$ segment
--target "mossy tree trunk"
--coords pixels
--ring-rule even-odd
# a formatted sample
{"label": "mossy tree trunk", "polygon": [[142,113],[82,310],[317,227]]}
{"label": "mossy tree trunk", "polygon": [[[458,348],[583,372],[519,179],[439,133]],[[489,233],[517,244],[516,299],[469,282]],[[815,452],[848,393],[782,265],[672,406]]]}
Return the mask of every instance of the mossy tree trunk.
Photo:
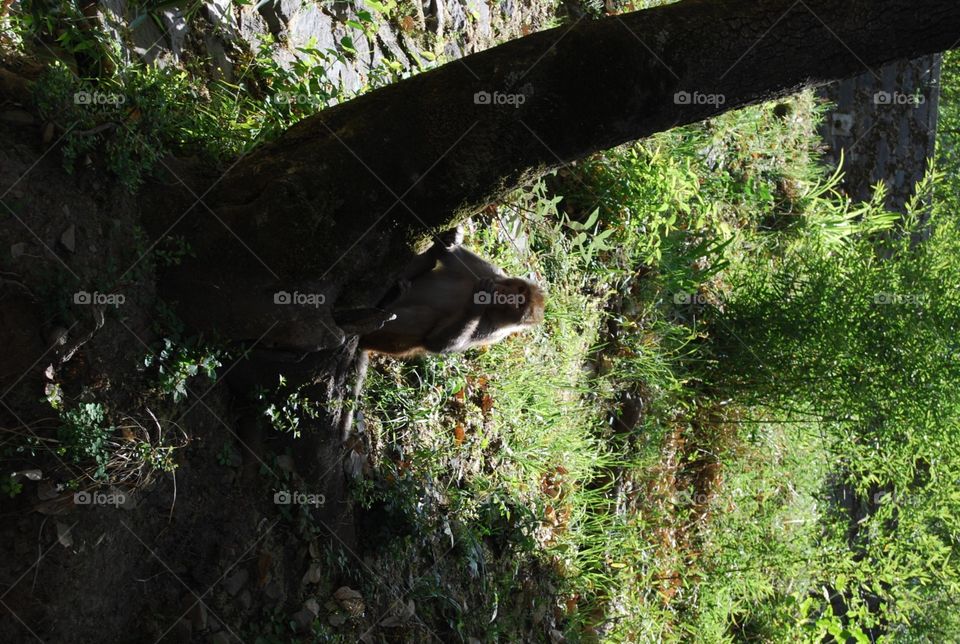
{"label": "mossy tree trunk", "polygon": [[[167,293],[181,303],[181,315],[199,329],[215,329],[229,339],[265,338],[275,344],[307,348],[334,345],[340,336],[329,316],[329,307],[371,305],[416,246],[430,234],[500,198],[534,176],[600,150],[746,105],[794,93],[802,87],[851,76],[891,61],[949,49],[960,41],[960,3],[950,0],[688,0],[664,7],[553,29],[516,40],[367,94],[308,118],[220,173],[192,177],[192,195],[166,187],[158,202],[165,211],[148,213],[154,233],[185,235],[198,257],[164,276]],[[275,305],[276,292],[300,293],[304,306]],[[324,293],[326,306],[314,307],[305,294]]]}

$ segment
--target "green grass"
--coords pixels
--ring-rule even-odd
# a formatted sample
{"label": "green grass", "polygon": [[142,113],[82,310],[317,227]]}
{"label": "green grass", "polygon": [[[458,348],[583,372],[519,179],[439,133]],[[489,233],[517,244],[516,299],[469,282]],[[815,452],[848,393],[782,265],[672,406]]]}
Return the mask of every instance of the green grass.
{"label": "green grass", "polygon": [[[373,447],[370,471],[354,485],[354,498],[367,511],[371,579],[332,555],[328,565],[361,586],[368,606],[388,609],[400,595],[415,602],[417,618],[453,641],[548,641],[555,630],[575,641],[648,642],[815,641],[827,637],[865,641],[871,627],[892,642],[950,641],[960,629],[953,611],[960,592],[957,552],[960,458],[957,449],[958,236],[949,219],[957,209],[958,57],[951,53],[945,62],[939,164],[946,175],[930,186],[937,232],[919,248],[896,241],[912,229],[872,204],[854,207],[833,191],[837,181],[818,165],[817,122],[823,109],[808,92],[777,104],[754,106],[591,157],[518,192],[472,230],[467,243],[513,274],[534,275],[549,291],[544,325],[484,351],[407,361],[375,360],[361,406]],[[330,63],[351,55],[349,41],[333,51],[308,50],[291,69],[272,63],[273,42],[238,63],[238,83],[210,82],[189,71],[118,66],[100,37],[69,28],[57,31],[64,49],[86,66],[54,65],[36,87],[37,108],[65,131],[65,162],[101,153],[117,178],[134,189],[165,150],[190,151],[221,159],[243,152],[317,110],[348,98],[325,74]],[[86,395],[60,402],[59,448],[95,480],[171,466],[170,445],[153,445],[144,426]],[[217,356],[195,348],[166,345],[150,386],[157,397],[183,398],[189,378],[213,368]],[[294,432],[311,405],[294,397],[272,410],[276,426]],[[636,424],[618,431],[612,422],[627,394],[641,406]],[[361,17],[360,29],[409,9],[384,5]],[[14,31],[25,40],[57,29],[25,18]],[[120,450],[116,433],[125,430],[140,438],[138,459]],[[76,91],[98,91],[124,99],[106,103],[76,103]],[[390,63],[369,77],[369,87],[393,81],[399,71]],[[880,307],[878,292],[912,298]],[[857,499],[853,517],[837,500],[844,493]],[[839,595],[844,609],[835,614],[829,594]],[[15,495],[17,482],[10,480],[0,490]]]}
{"label": "green grass", "polygon": [[[944,608],[958,576],[951,563],[954,510],[946,488],[906,486],[924,502],[879,504],[852,541],[838,495],[853,489],[862,502],[879,489],[899,489],[929,467],[929,478],[952,486],[954,460],[940,438],[953,435],[949,425],[929,428],[905,443],[904,427],[891,424],[888,448],[877,431],[835,418],[882,407],[901,421],[914,420],[958,380],[950,367],[936,369],[957,307],[940,296],[934,316],[943,323],[921,332],[905,313],[889,307],[876,318],[875,293],[886,290],[933,295],[934,284],[958,283],[949,225],[907,263],[869,259],[884,230],[897,223],[877,205],[853,206],[833,191],[837,181],[819,168],[815,127],[822,108],[807,93],[780,105],[756,106],[588,159],[503,204],[498,218],[468,241],[513,272],[534,272],[546,284],[551,299],[543,329],[482,353],[403,364],[380,362],[365,397],[367,415],[384,453],[400,448],[403,475],[419,482],[448,482],[437,525],[475,515],[477,499],[502,498],[529,523],[512,537],[519,550],[508,571],[493,557],[485,562],[495,597],[509,592],[509,584],[546,564],[559,576],[550,589],[556,622],[573,640],[636,641],[808,641],[826,636],[864,638],[871,627],[906,641],[950,627]],[[823,361],[842,359],[853,369],[917,369],[931,375],[928,384],[908,395],[889,398],[877,387],[855,388],[847,376],[833,377]],[[608,420],[624,390],[642,399],[644,412],[627,434],[612,432]],[[774,288],[751,317],[737,318],[740,307],[796,273],[810,289],[806,296],[788,300]],[[468,541],[490,529],[489,515],[463,522]],[[532,636],[517,607],[512,637]],[[841,594],[846,611],[835,615],[824,593]],[[457,633],[478,637],[491,634],[468,622]],[[521,244],[503,242],[501,230],[520,230]],[[901,365],[876,347],[902,347]],[[397,475],[396,461],[373,477]]]}
{"label": "green grass", "polygon": [[[548,285],[549,304],[543,328],[482,352],[403,363],[383,361],[373,370],[364,398],[366,415],[383,454],[373,479],[402,476],[437,486],[448,503],[437,509],[436,522],[460,520],[478,537],[491,526],[468,520],[488,498],[509,499],[506,505],[526,509],[519,567],[530,573],[546,563],[560,575],[551,600],[565,607],[555,618],[571,637],[629,641],[679,638],[708,624],[720,633],[728,626],[723,596],[741,604],[771,591],[767,569],[738,586],[719,584],[719,568],[736,563],[738,521],[759,520],[758,531],[743,543],[758,543],[790,517],[807,517],[815,484],[784,509],[776,495],[735,515],[722,543],[694,535],[684,538],[704,549],[699,566],[677,570],[688,554],[663,547],[653,535],[680,527],[696,500],[659,487],[654,472],[682,472],[684,463],[663,464],[664,440],[675,428],[689,426],[709,401],[703,398],[697,328],[677,319],[676,293],[720,282],[725,267],[766,223],[762,216],[777,202],[790,215],[799,207],[779,192],[787,182],[799,186],[789,197],[801,203],[816,155],[808,136],[817,118],[813,99],[808,94],[793,101],[789,120],[775,115],[772,106],[759,107],[680,132],[673,132],[587,160],[559,178],[520,192],[467,242],[515,274],[535,274]],[[647,412],[629,435],[614,435],[607,422],[618,392],[626,388],[642,396]],[[775,462],[764,462],[757,447],[752,458],[766,470],[741,477],[758,495],[774,476]],[[686,585],[673,602],[664,600],[664,576],[676,570]],[[576,185],[584,191],[557,202],[550,193]],[[714,573],[717,577],[708,599],[701,599],[697,588]],[[699,436],[698,448],[717,447],[727,439]],[[616,294],[627,296],[623,309],[606,310]],[[519,242],[504,241],[506,230],[520,230]],[[617,330],[613,336],[599,333],[612,320]],[[753,189],[743,189],[743,176],[755,177]],[[496,560],[484,565],[496,581]],[[460,634],[477,637],[491,633],[465,630]],[[731,447],[729,468],[740,463]],[[799,541],[795,547],[810,550],[811,541]],[[514,574],[500,577],[513,584]]]}

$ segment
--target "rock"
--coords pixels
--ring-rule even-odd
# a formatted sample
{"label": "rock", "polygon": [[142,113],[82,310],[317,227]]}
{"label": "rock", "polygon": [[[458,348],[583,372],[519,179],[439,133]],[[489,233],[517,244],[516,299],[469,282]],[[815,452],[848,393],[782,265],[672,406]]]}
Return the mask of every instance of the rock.
{"label": "rock", "polygon": [[423,67],[426,63],[425,59],[422,58],[419,53],[421,51],[419,45],[415,40],[405,33],[400,33],[399,38],[406,55],[412,65],[409,66],[416,68]]}
{"label": "rock", "polygon": [[268,4],[273,7],[282,21],[290,24],[298,12],[302,10],[305,4],[302,0],[273,0]]}
{"label": "rock", "polygon": [[429,0],[424,3],[424,13],[428,16],[426,20],[428,29],[435,32],[438,38],[443,38],[444,32],[444,24],[446,20],[444,6],[441,0]]}
{"label": "rock", "polygon": [[235,572],[226,579],[223,586],[230,596],[236,596],[237,594],[249,579],[249,572],[244,568],[238,568]]}
{"label": "rock", "polygon": [[322,568],[319,561],[313,561],[310,565],[303,577],[301,582],[303,585],[320,583],[319,582],[322,578]]}
{"label": "rock", "polygon": [[13,259],[18,258],[26,254],[27,248],[27,244],[23,242],[19,242],[21,243],[12,244],[10,248],[11,255]]}
{"label": "rock", "polygon": [[410,61],[407,57],[392,31],[385,21],[379,27],[376,37],[379,44],[384,53],[385,57],[398,62],[406,68],[410,67]]}
{"label": "rock", "polygon": [[344,462],[344,470],[347,475],[354,479],[360,479],[363,475],[365,467],[368,461],[368,455],[359,453],[355,450],[351,450]]}
{"label": "rock", "polygon": [[215,78],[232,82],[234,76],[233,72],[234,68],[232,61],[228,58],[224,44],[218,37],[210,34],[203,34],[205,48],[210,57],[210,63],[213,70],[212,76]]}
{"label": "rock", "polygon": [[285,454],[283,455],[277,456],[276,461],[277,467],[282,471],[288,473],[293,474],[295,470],[294,461],[290,455]]}
{"label": "rock", "polygon": [[125,490],[117,487],[111,486],[108,493],[118,500],[118,507],[127,511],[135,510],[139,504],[139,499],[133,490]]}
{"label": "rock", "polygon": [[161,10],[159,15],[162,22],[166,29],[166,34],[170,44],[170,49],[175,60],[179,61],[182,57],[185,41],[189,28],[185,15],[179,8],[174,7]]}
{"label": "rock", "polygon": [[365,606],[361,593],[346,586],[342,586],[335,591],[333,596],[341,608],[348,612],[353,617],[358,617],[362,616],[365,610]]}
{"label": "rock", "polygon": [[241,6],[239,10],[239,29],[241,39],[249,43],[250,49],[254,52],[258,50],[263,41],[263,36],[270,32],[267,22],[251,3],[250,5]]}
{"label": "rock", "polygon": [[279,582],[275,580],[268,583],[264,589],[264,592],[268,598],[272,600],[276,600],[280,599],[283,595],[282,588]]}
{"label": "rock", "polygon": [[292,615],[291,618],[294,630],[299,633],[306,633],[310,631],[313,622],[316,617],[317,616],[304,609],[301,609]]}
{"label": "rock", "polygon": [[206,4],[206,12],[207,18],[213,26],[216,33],[227,38],[229,40],[235,40],[237,36],[237,31],[232,8],[231,0],[209,0]]}
{"label": "rock", "polygon": [[342,22],[347,20],[353,18],[352,3],[346,0],[335,0],[329,4],[329,9],[336,19]]}
{"label": "rock", "polygon": [[232,644],[233,638],[225,632],[217,632],[210,640],[211,644]]}
{"label": "rock", "polygon": [[188,642],[192,641],[192,627],[190,622],[185,618],[184,618],[177,621],[171,630],[169,631],[167,639],[176,642]]}
{"label": "rock", "polygon": [[286,28],[287,34],[288,46],[293,49],[300,47],[306,47],[312,38],[316,39],[315,47],[321,51],[329,49],[336,49],[337,43],[334,34],[334,24],[332,18],[320,10],[319,6],[313,3],[309,3],[298,9],[289,16]]}
{"label": "rock", "polygon": [[71,533],[71,526],[63,522],[57,521],[56,524],[57,537],[60,544],[65,548],[70,548],[73,544],[73,537]]}
{"label": "rock", "polygon": [[[122,43],[121,31],[126,28],[129,21],[125,19],[126,11],[126,4],[125,0],[99,0],[96,5],[99,21],[107,35],[115,42]],[[129,60],[129,52],[121,45],[124,50],[124,52],[128,54],[125,58]]]}
{"label": "rock", "polygon": [[63,491],[57,483],[49,479],[45,479],[38,484],[37,489],[37,498],[42,501],[47,501],[59,497]]}
{"label": "rock", "polygon": [[454,59],[461,58],[463,54],[462,53],[458,45],[455,41],[447,41],[444,45],[443,53],[447,58]]}
{"label": "rock", "polygon": [[[347,29],[347,33],[353,42],[356,58],[359,64],[355,65],[351,65],[354,69],[366,71],[372,60],[373,54],[371,47],[370,42],[363,31],[351,27]],[[353,19],[359,21],[358,17]]]}
{"label": "rock", "polygon": [[[53,347],[58,347],[66,344],[68,337],[68,330],[61,326],[54,326],[47,335],[48,344]],[[52,373],[49,379],[53,380]]]}
{"label": "rock", "polygon": [[72,224],[61,234],[59,241],[62,247],[70,253],[74,253],[76,246],[76,226]]}
{"label": "rock", "polygon": [[252,598],[251,594],[249,590],[244,590],[240,597],[240,602],[242,606],[245,610],[249,610],[252,604]]}
{"label": "rock", "polygon": [[30,125],[34,123],[34,118],[32,114],[23,110],[9,110],[0,112],[0,120],[9,123],[17,125]]}
{"label": "rock", "polygon": [[473,17],[476,23],[474,29],[476,36],[485,41],[492,37],[492,33],[491,14],[488,6],[484,0],[467,0],[466,8]]}
{"label": "rock", "polygon": [[[287,37],[286,23],[280,20],[272,8],[271,3],[261,7],[259,15],[266,25],[265,33],[271,35],[275,42],[284,42]],[[276,60],[275,54],[273,59]]]}
{"label": "rock", "polygon": [[238,446],[233,443],[231,443],[226,447],[223,455],[225,459],[223,463],[226,467],[237,468],[243,464],[243,454]]}
{"label": "rock", "polygon": [[346,621],[346,617],[344,615],[337,613],[333,613],[328,618],[328,622],[331,626],[336,627],[343,625]]}
{"label": "rock", "polygon": [[463,5],[459,0],[447,0],[446,9],[447,26],[451,32],[458,34],[465,29],[467,22],[467,13]]}
{"label": "rock", "polygon": [[380,621],[380,625],[385,628],[394,628],[399,627],[411,620],[415,614],[415,602],[411,599],[406,602],[396,602],[387,617]]}
{"label": "rock", "polygon": [[202,601],[198,601],[190,610],[188,614],[193,629],[197,631],[203,631],[207,629],[208,621],[208,612],[206,607]]}
{"label": "rock", "polygon": [[55,132],[55,126],[53,122],[47,122],[43,128],[42,137],[42,144],[47,145],[52,142]]}
{"label": "rock", "polygon": [[305,601],[303,607],[296,613],[292,617],[295,627],[298,632],[309,632],[314,621],[317,617],[319,613],[319,604],[312,598]]}
{"label": "rock", "polygon": [[343,93],[348,95],[357,92],[362,86],[362,82],[354,66],[352,65],[348,66],[337,60],[332,63],[328,70],[328,78],[334,81],[339,81],[342,87]]}
{"label": "rock", "polygon": [[163,52],[162,45],[165,36],[151,20],[143,20],[132,30],[131,37],[133,44],[133,52],[145,63],[150,64],[158,61]]}
{"label": "rock", "polygon": [[[357,410],[355,417],[354,429],[356,433],[361,434],[366,433],[366,428],[365,417],[362,410]],[[395,315],[391,317],[395,318]]]}

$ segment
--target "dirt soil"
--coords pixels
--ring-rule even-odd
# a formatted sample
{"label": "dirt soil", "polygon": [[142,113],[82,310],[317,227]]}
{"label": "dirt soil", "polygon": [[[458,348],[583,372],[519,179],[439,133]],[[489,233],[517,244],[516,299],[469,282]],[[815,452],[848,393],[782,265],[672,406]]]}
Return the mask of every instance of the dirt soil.
{"label": "dirt soil", "polygon": [[[0,104],[0,418],[0,458],[4,473],[29,471],[20,493],[0,500],[0,642],[147,642],[316,641],[305,633],[313,621],[334,625],[345,641],[385,641],[373,610],[357,610],[363,600],[341,589],[358,586],[365,573],[354,530],[354,513],[347,496],[346,456],[329,409],[301,425],[301,439],[263,429],[248,404],[223,381],[245,382],[256,369],[227,358],[215,383],[200,376],[189,381],[186,399],[174,404],[168,397],[145,389],[156,375],[142,361],[162,345],[157,322],[163,311],[155,296],[152,264],[138,240],[139,208],[135,198],[103,180],[95,159],[71,175],[63,170],[57,143],[27,111]],[[128,417],[151,432],[182,437],[174,473],[163,473],[134,493],[128,489],[100,489],[100,494],[126,494],[123,506],[86,504],[61,484],[77,475],[77,468],[54,451],[14,452],[9,447],[28,433],[38,441],[56,436],[57,414],[44,397],[54,384],[61,387],[64,401],[100,400],[115,423]],[[340,393],[355,347],[349,345],[313,359],[317,381],[308,394],[321,404]],[[318,506],[277,504],[275,494],[295,490],[324,499]],[[122,303],[103,306],[84,304],[81,293],[123,295]],[[268,633],[283,633],[275,639],[257,639]]]}

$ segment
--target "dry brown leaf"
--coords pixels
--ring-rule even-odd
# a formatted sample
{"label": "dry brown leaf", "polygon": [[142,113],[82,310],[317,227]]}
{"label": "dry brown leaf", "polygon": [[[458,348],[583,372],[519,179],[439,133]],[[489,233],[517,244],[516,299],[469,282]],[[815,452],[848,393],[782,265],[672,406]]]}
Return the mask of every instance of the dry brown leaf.
{"label": "dry brown leaf", "polygon": [[270,568],[272,564],[272,556],[265,550],[260,553],[258,560],[258,585],[261,589],[266,585],[270,578]]}
{"label": "dry brown leaf", "polygon": [[342,586],[334,592],[334,597],[340,606],[353,617],[358,617],[362,616],[365,610],[364,602],[361,593],[346,586]]}
{"label": "dry brown leaf", "polygon": [[494,406],[494,402],[492,398],[489,394],[484,394],[481,404],[481,409],[484,415],[488,415]]}

